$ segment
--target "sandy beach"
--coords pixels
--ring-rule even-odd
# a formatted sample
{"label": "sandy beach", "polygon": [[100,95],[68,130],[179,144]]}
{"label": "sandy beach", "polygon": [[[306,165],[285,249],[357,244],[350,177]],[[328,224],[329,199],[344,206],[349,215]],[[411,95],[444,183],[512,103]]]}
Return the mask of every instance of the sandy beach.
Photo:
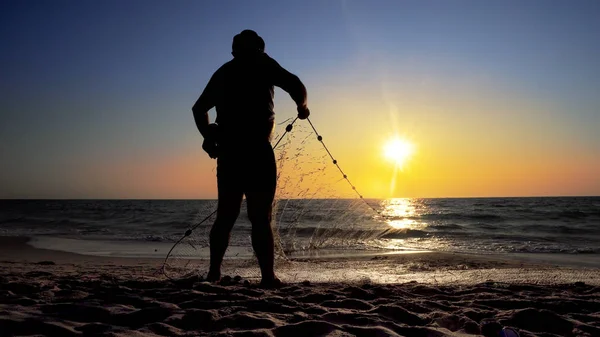
{"label": "sandy beach", "polygon": [[55,336],[95,335],[106,336],[355,336],[497,336],[502,326],[514,327],[524,336],[600,336],[600,271],[592,269],[525,264],[515,261],[442,253],[413,254],[330,261],[306,260],[289,264],[279,273],[286,284],[281,289],[265,290],[259,288],[256,280],[229,275],[218,284],[207,283],[197,276],[171,281],[160,272],[161,260],[97,257],[33,248],[26,244],[27,238],[7,238],[0,239],[0,336],[38,335]]}

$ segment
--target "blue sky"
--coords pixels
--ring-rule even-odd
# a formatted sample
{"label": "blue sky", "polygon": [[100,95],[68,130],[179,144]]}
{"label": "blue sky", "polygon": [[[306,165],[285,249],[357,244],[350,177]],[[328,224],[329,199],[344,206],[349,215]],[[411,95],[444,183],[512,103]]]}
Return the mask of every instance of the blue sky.
{"label": "blue sky", "polygon": [[[388,119],[388,110],[363,115],[346,107],[350,105],[376,105],[378,100],[390,100],[401,106],[410,101],[456,103],[455,110],[446,113],[462,118],[459,102],[489,96],[491,102],[526,102],[514,108],[520,112],[502,123],[506,128],[515,125],[507,139],[495,139],[496,146],[540,132],[539,151],[558,150],[545,154],[557,161],[581,161],[581,157],[563,157],[579,151],[590,161],[581,163],[595,169],[600,152],[600,34],[600,2],[592,1],[124,1],[3,1],[0,7],[0,159],[0,198],[21,197],[95,198],[111,197],[211,197],[215,188],[196,185],[184,192],[181,187],[128,185],[136,176],[134,167],[196,155],[200,171],[214,165],[200,150],[201,139],[195,128],[190,108],[213,72],[230,58],[231,38],[245,28],[255,29],[266,41],[266,51],[288,69],[301,77],[307,86],[314,118],[330,134],[344,144],[340,121],[349,116],[344,129],[361,132],[360,118]],[[600,181],[589,176],[590,189],[573,190],[549,189],[548,194],[600,194]],[[451,131],[461,135],[495,125],[476,118]],[[288,97],[278,91],[277,110],[282,119],[292,115],[294,108]],[[399,113],[398,121],[411,121],[421,131],[437,120],[418,120]],[[115,176],[105,175],[96,168],[107,164]],[[110,177],[121,189],[105,187]],[[374,130],[357,137],[374,138]],[[175,167],[168,174],[178,174]],[[534,110],[523,108],[535,104]]]}

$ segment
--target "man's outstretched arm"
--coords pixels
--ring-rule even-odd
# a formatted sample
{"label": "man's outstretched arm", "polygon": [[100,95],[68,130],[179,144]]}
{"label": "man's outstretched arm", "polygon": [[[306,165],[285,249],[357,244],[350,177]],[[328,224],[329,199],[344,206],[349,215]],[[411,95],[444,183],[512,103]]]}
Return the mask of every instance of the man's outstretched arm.
{"label": "man's outstretched arm", "polygon": [[279,65],[275,60],[271,59],[273,63],[273,70],[275,83],[274,84],[287,92],[297,105],[298,115],[299,119],[306,119],[310,114],[307,105],[307,92],[306,88],[299,78]]}

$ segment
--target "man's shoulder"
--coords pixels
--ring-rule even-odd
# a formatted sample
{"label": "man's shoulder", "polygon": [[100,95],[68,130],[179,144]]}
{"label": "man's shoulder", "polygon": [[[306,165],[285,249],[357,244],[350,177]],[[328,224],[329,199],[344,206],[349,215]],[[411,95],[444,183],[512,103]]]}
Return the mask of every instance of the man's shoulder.
{"label": "man's shoulder", "polygon": [[219,73],[225,71],[229,68],[232,67],[233,63],[233,59],[226,62],[218,68],[216,72],[214,73]]}
{"label": "man's shoulder", "polygon": [[232,74],[237,74],[238,72],[247,70],[249,67],[252,68],[270,73],[278,70],[280,66],[275,59],[274,59],[265,53],[259,57],[255,59],[250,62],[246,61],[237,60],[234,58],[226,62],[220,67],[215,72],[213,76],[217,78],[227,77]]}
{"label": "man's shoulder", "polygon": [[228,69],[231,69],[233,60],[230,60],[222,65],[214,72],[212,77],[214,81],[215,80],[219,80],[223,78],[228,71]]}
{"label": "man's shoulder", "polygon": [[235,60],[233,57],[232,59],[224,63],[220,68],[229,67],[233,65],[234,65],[235,61]]}
{"label": "man's shoulder", "polygon": [[273,65],[279,65],[277,61],[273,58],[271,57],[266,53],[264,53],[264,58],[265,62],[266,62]]}

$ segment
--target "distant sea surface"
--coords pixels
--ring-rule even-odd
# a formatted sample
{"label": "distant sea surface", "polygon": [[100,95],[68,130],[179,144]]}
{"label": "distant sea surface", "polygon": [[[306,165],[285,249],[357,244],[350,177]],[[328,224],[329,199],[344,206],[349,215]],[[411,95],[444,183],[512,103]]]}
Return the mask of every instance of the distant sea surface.
{"label": "distant sea surface", "polygon": [[[374,210],[371,215],[365,210],[362,218],[377,218],[376,210],[388,217],[374,221],[364,221],[363,226],[352,225],[352,235],[339,224],[328,224],[327,216],[348,212],[342,199],[336,203],[337,207],[330,207],[331,201],[315,201],[304,210],[293,233],[299,242],[309,242],[317,232],[331,237],[321,242],[317,249],[339,249],[361,251],[392,251],[402,249],[430,250],[482,254],[521,254],[568,257],[572,260],[597,261],[600,268],[600,197],[543,197],[539,198],[460,198],[367,200]],[[99,255],[118,255],[163,256],[174,241],[217,205],[215,200],[0,200],[0,236],[31,236],[46,248],[61,249]],[[247,237],[251,227],[243,212],[234,229],[239,237]],[[250,241],[234,239],[232,245],[248,245]],[[197,230],[206,233],[211,224],[207,222]],[[360,235],[361,231],[379,235]],[[348,240],[350,235],[361,240]],[[123,247],[135,247],[130,250]]]}

